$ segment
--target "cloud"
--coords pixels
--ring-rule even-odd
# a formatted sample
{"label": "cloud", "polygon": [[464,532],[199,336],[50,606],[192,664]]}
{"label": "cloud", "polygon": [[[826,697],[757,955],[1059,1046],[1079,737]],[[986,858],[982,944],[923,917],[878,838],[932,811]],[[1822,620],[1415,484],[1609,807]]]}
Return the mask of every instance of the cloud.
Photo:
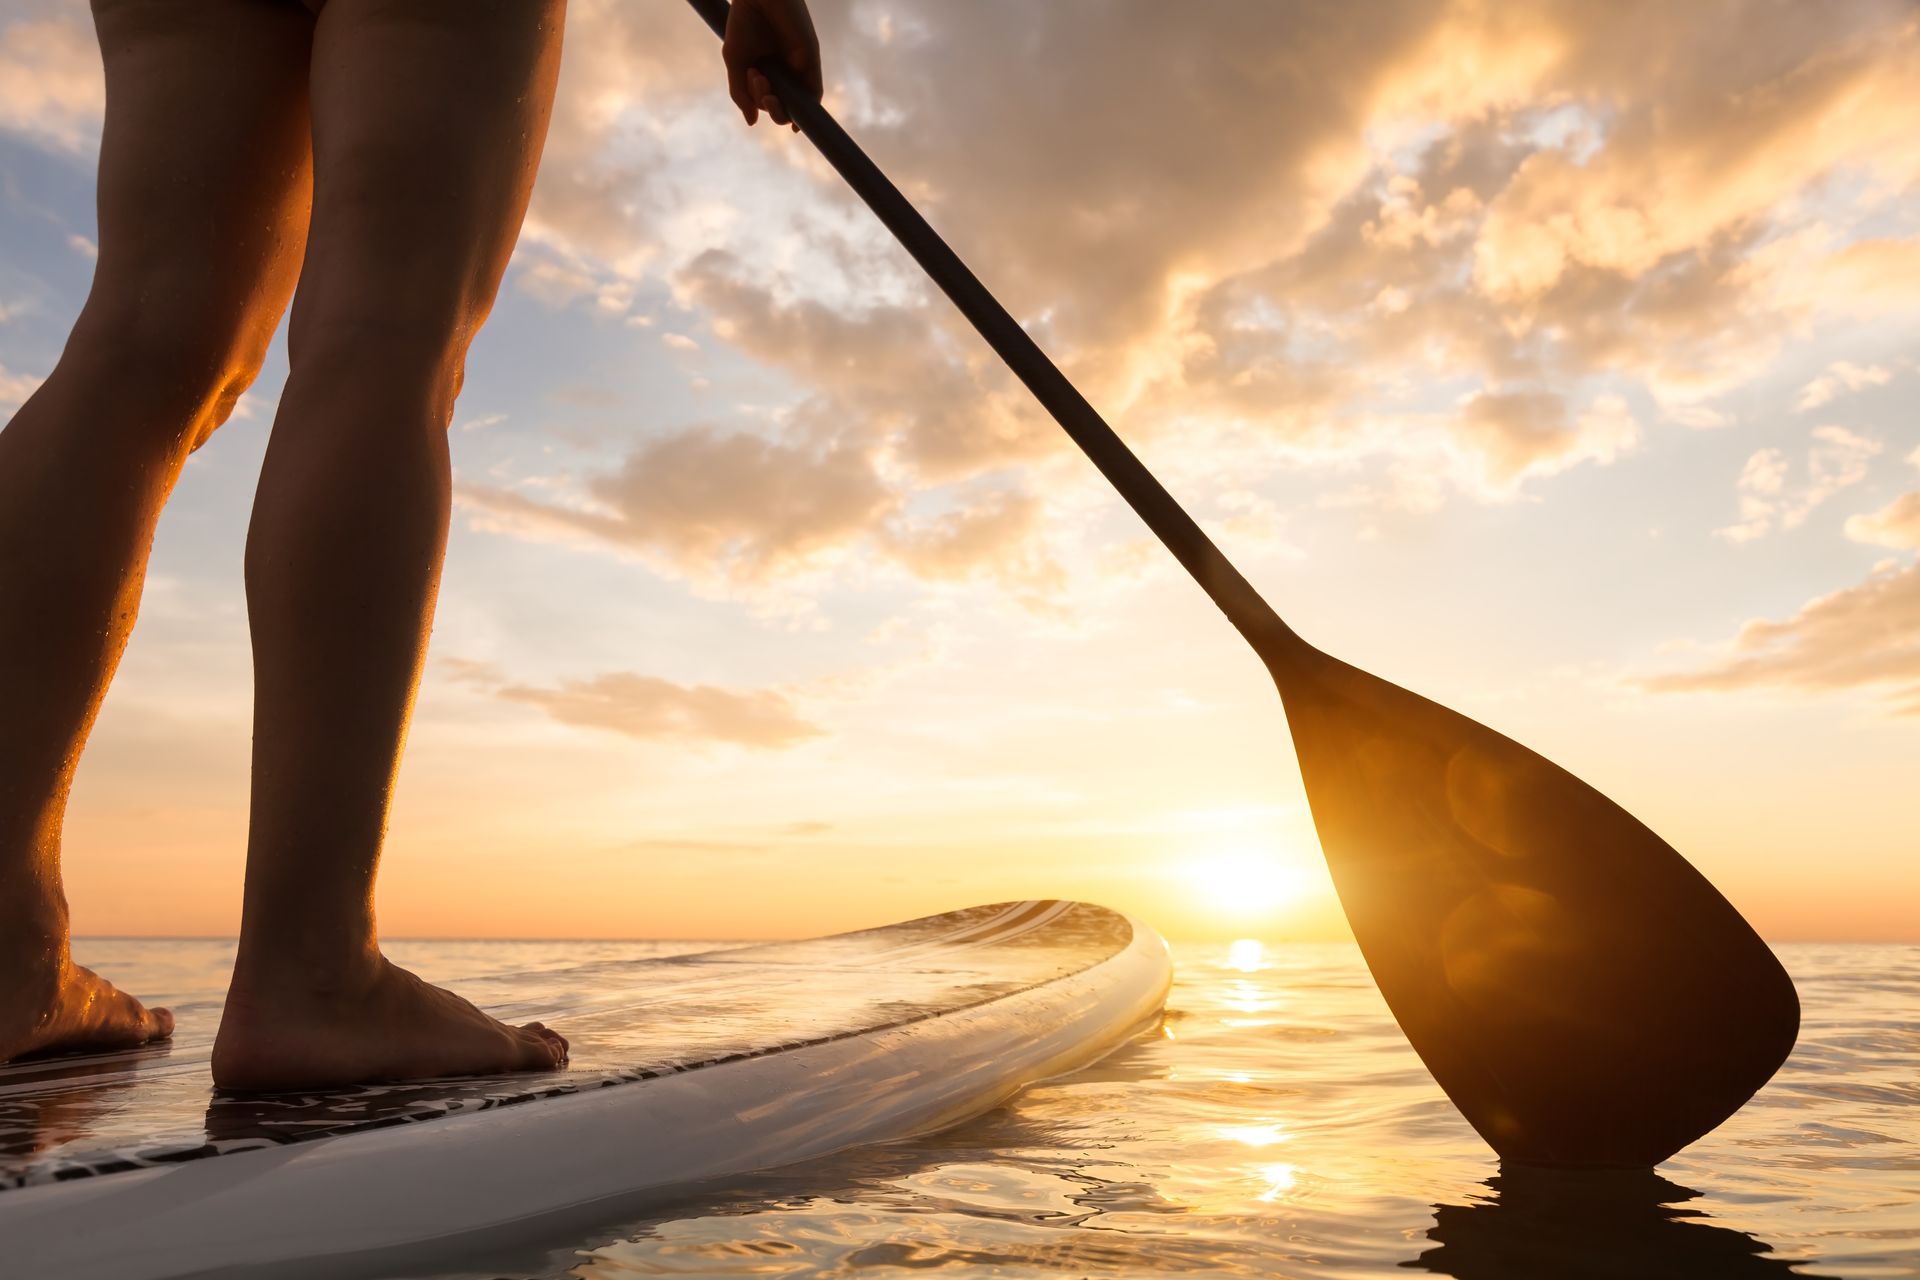
{"label": "cloud", "polygon": [[1527,474],[1551,474],[1589,459],[1605,464],[1638,442],[1638,427],[1622,399],[1604,396],[1576,422],[1569,422],[1564,400],[1556,394],[1534,391],[1474,393],[1464,405],[1456,431],[1483,458],[1489,482],[1506,488]]}
{"label": "cloud", "polygon": [[1843,360],[1830,363],[1826,371],[1805,385],[1795,406],[1797,411],[1806,412],[1829,403],[1843,390],[1856,391],[1871,385],[1884,385],[1890,380],[1891,372],[1879,365],[1860,366]]}
{"label": "cloud", "polygon": [[[1226,6],[1197,24],[1183,10],[1141,0],[1105,5],[1095,21],[1068,9],[1012,3],[949,5],[919,0],[894,6],[890,30],[862,23],[841,34],[842,57],[859,69],[869,110],[855,112],[858,134],[883,167],[918,196],[933,222],[963,237],[961,248],[985,280],[999,284],[1016,316],[1045,316],[1050,332],[1071,348],[1109,347],[1158,328],[1171,276],[1194,272],[1217,275],[1266,262],[1310,231],[1322,208],[1366,168],[1365,126],[1395,67],[1418,65],[1444,7],[1418,0],[1382,4],[1364,37],[1345,15],[1257,6]],[[1152,86],[1153,110],[1116,109],[1116,86]],[[1286,50],[1284,57],[1236,56],[1230,51]]]}
{"label": "cloud", "polygon": [[[997,581],[1028,607],[1043,607],[1045,591],[1063,583],[1062,571],[1041,545],[1040,506],[1017,488],[984,475],[1007,460],[1059,452],[1058,432],[1032,406],[1027,392],[987,353],[956,351],[923,302],[882,302],[842,309],[811,298],[782,298],[770,281],[748,278],[740,258],[718,248],[701,253],[673,276],[680,304],[698,310],[716,337],[767,365],[786,370],[810,390],[766,435],[707,425],[673,431],[639,446],[616,470],[584,477],[571,500],[555,501],[496,486],[462,483],[456,494],[478,523],[497,530],[626,548],[663,570],[713,588],[760,590],[855,558],[897,566],[925,582]],[[947,510],[924,518],[909,511],[909,489],[929,489],[921,505],[945,503]],[[693,337],[674,331],[662,339],[678,350],[696,349]]]}
{"label": "cloud", "polygon": [[[1908,126],[1920,104],[1920,26],[1906,6],[1871,0],[1802,7],[1733,0],[1718,9],[1383,0],[1360,31],[1348,10],[1231,5],[1204,24],[1154,0],[1114,0],[1095,15],[1008,0],[894,0],[886,5],[818,3],[832,109],[1083,388],[1136,441],[1231,423],[1246,465],[1222,463],[1219,475],[1275,466],[1270,440],[1288,444],[1281,465],[1342,465],[1382,452],[1418,468],[1433,452],[1430,406],[1411,403],[1426,378],[1587,404],[1644,390],[1664,420],[1705,427],[1729,420],[1706,402],[1757,379],[1813,308],[1844,305],[1849,271],[1893,290],[1910,244],[1862,239],[1920,178],[1920,148]],[[654,272],[716,340],[791,376],[803,401],[793,423],[877,450],[891,481],[953,482],[1053,457],[1058,434],[799,139],[743,134],[721,96],[708,35],[682,14],[592,0],[576,12],[554,133],[529,227],[523,285],[557,302],[617,311]],[[1490,399],[1452,425],[1450,448],[1477,457],[1457,491],[1496,501],[1518,480],[1613,457],[1632,443],[1620,412],[1589,428]],[[1114,110],[1114,85],[1143,85],[1154,110]]]}
{"label": "cloud", "polygon": [[1322,357],[1330,348],[1392,370],[1475,371],[1494,380],[1571,380],[1606,370],[1639,379],[1674,416],[1761,373],[1811,296],[1779,299],[1774,276],[1803,265],[1767,251],[1819,206],[1819,187],[1844,172],[1860,185],[1859,221],[1920,178],[1920,154],[1905,123],[1920,100],[1920,28],[1891,5],[1859,4],[1821,12],[1742,4],[1734,27],[1701,20],[1700,11],[1629,12],[1616,6],[1510,6],[1504,12],[1532,14],[1530,82],[1485,116],[1430,101],[1428,123],[1439,139],[1410,159],[1385,160],[1355,186],[1302,248],[1247,279],[1295,333],[1313,332]]}
{"label": "cloud", "polygon": [[675,121],[699,106],[709,112],[719,104],[696,101],[702,88],[713,98],[723,86],[717,41],[692,14],[670,5],[635,4],[619,0],[574,0],[568,5],[566,50],[540,168],[522,240],[550,255],[553,273],[540,297],[567,301],[560,286],[570,272],[592,279],[607,271],[633,278],[659,255],[662,224],[672,215],[660,187],[662,177],[674,172],[668,134]]}
{"label": "cloud", "polygon": [[737,691],[710,685],[683,686],[657,677],[620,672],[560,683],[555,689],[511,684],[496,691],[499,698],[538,707],[563,724],[609,730],[634,738],[682,742],[715,742],[760,748],[783,748],[822,735],[825,731],[802,718],[783,694],[770,690]]}
{"label": "cloud", "polygon": [[551,307],[563,307],[576,299],[594,294],[600,286],[599,278],[589,270],[549,257],[517,252],[516,259],[520,263],[514,278],[516,286],[524,292]]}
{"label": "cloud", "polygon": [[1468,394],[1451,413],[1358,415],[1342,420],[1340,450],[1350,458],[1375,457],[1382,463],[1384,479],[1363,481],[1322,497],[1317,505],[1324,509],[1356,507],[1426,513],[1440,509],[1452,494],[1465,494],[1484,501],[1511,501],[1523,492],[1528,479],[1555,475],[1583,464],[1608,465],[1638,447],[1642,429],[1626,401],[1618,395],[1601,394],[1576,416],[1560,394],[1537,390],[1482,390]]}
{"label": "cloud", "polygon": [[1041,502],[1029,494],[1000,489],[972,495],[965,505],[918,524],[896,524],[881,531],[879,543],[903,568],[926,582],[957,582],[987,575],[1014,592],[1028,607],[1047,608],[1049,599],[1065,589],[1066,573],[1040,546]]}
{"label": "cloud", "polygon": [[461,483],[455,493],[483,526],[535,536],[585,538],[643,552],[661,566],[688,577],[755,583],[803,569],[858,540],[898,505],[864,450],[845,446],[810,447],[712,428],[689,428],[646,442],[616,470],[588,478],[583,503],[571,507],[491,486]]}
{"label": "cloud", "polygon": [[553,501],[497,486],[457,484],[455,497],[479,527],[536,539],[567,541],[634,551],[660,569],[711,588],[759,591],[856,557],[896,566],[927,583],[995,580],[1029,608],[1045,608],[1048,594],[1065,586],[1064,570],[1043,549],[1040,502],[1020,490],[980,483],[948,491],[949,510],[916,518],[883,482],[869,453],[848,445],[817,447],[710,428],[691,428],[642,444],[618,469],[589,477],[575,501]]}
{"label": "cloud", "polygon": [[1920,714],[1920,561],[1901,567],[1890,559],[1876,566],[1864,581],[1809,602],[1787,621],[1753,620],[1741,629],[1723,660],[1694,671],[1650,677],[1638,683],[1654,691],[1720,691],[1762,687],[1783,687],[1817,691],[1888,686],[1900,714]]}
{"label": "cloud", "polygon": [[701,253],[674,277],[680,301],[704,310],[713,333],[747,355],[791,374],[814,394],[803,420],[824,425],[837,435],[890,441],[894,459],[928,480],[956,480],[1015,461],[1052,454],[1061,448],[1060,434],[995,358],[970,337],[957,347],[928,303],[875,302],[856,309],[837,308],[812,298],[782,299],[769,284],[749,278],[741,258],[720,249]]}
{"label": "cloud", "polygon": [[801,716],[786,693],[775,689],[739,690],[710,685],[683,685],[657,677],[628,672],[613,672],[543,687],[510,682],[492,663],[450,656],[439,663],[454,680],[504,700],[537,707],[562,724],[610,730],[633,738],[688,743],[721,743],[768,749],[788,747],[823,735],[825,731]]}
{"label": "cloud", "polygon": [[[1845,526],[1846,536],[1858,542],[1896,548],[1920,548],[1920,490],[1900,495],[1880,511],[1850,517]],[[1916,448],[1906,460],[1920,468],[1920,448]]]}
{"label": "cloud", "polygon": [[1789,456],[1779,448],[1762,449],[1749,457],[1737,481],[1740,521],[1715,531],[1719,536],[1733,543],[1750,542],[1778,529],[1787,530],[1800,526],[1811,512],[1841,490],[1865,478],[1870,460],[1881,451],[1881,444],[1838,426],[1827,425],[1814,428],[1806,455],[1804,482],[1796,486],[1789,485],[1794,468]]}
{"label": "cloud", "polygon": [[[1702,11],[1653,15],[1612,6],[1587,6],[1567,88],[1626,90],[1602,140],[1589,156],[1549,147],[1530,156],[1494,202],[1475,246],[1475,281],[1492,296],[1521,301],[1541,297],[1578,265],[1634,276],[1737,225],[1767,216],[1789,198],[1836,169],[1855,166],[1896,192],[1920,176],[1920,152],[1909,125],[1920,103],[1920,33],[1896,5],[1854,4],[1813,12],[1744,4],[1734,24],[1707,21]],[[1623,37],[1640,43],[1642,64],[1617,62]]]}
{"label": "cloud", "polygon": [[18,133],[41,145],[61,152],[84,153],[97,145],[104,106],[104,77],[96,39],[82,22],[60,18],[16,22],[0,30],[0,129]]}
{"label": "cloud", "polygon": [[1844,528],[1849,538],[1859,542],[1895,548],[1920,548],[1920,490],[1904,494],[1877,512],[1851,517]]}
{"label": "cloud", "polygon": [[1920,309],[1920,236],[1904,239],[1880,238],[1858,240],[1795,272],[1785,272],[1793,287],[1819,305],[1844,313],[1869,314]]}

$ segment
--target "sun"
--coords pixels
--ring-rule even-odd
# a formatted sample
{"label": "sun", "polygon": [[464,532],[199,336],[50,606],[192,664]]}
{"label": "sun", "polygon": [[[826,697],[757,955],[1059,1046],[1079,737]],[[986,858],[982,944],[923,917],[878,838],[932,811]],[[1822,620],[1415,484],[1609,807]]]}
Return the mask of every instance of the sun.
{"label": "sun", "polygon": [[1311,891],[1310,881],[1299,867],[1272,855],[1251,850],[1231,850],[1197,858],[1184,867],[1184,876],[1199,897],[1220,914],[1243,918],[1265,915],[1296,903]]}

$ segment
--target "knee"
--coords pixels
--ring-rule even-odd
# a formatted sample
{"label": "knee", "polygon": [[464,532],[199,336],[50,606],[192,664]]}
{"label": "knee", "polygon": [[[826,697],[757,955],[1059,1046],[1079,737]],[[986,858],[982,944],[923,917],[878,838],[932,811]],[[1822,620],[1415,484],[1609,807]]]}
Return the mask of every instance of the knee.
{"label": "knee", "polygon": [[272,325],[251,322],[243,310],[190,302],[156,302],[154,294],[95,291],[75,326],[62,360],[97,395],[121,397],[140,411],[128,416],[144,430],[185,434],[187,447],[196,448],[230,416],[237,402],[259,375],[272,334]]}
{"label": "knee", "polygon": [[301,314],[298,302],[289,332],[289,356],[292,368],[287,395],[318,395],[339,403],[344,397],[353,400],[358,408],[382,418],[389,413],[419,419],[443,431],[449,424],[464,378],[466,353],[479,322],[459,308],[434,306],[418,300],[383,298],[376,304],[363,307],[330,307],[322,312]]}

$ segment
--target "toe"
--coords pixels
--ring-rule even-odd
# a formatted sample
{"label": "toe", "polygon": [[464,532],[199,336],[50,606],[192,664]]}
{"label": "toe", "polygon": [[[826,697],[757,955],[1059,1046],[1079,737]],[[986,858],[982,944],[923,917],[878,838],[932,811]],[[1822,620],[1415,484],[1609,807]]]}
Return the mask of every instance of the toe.
{"label": "toe", "polygon": [[146,1009],[146,1038],[150,1041],[162,1041],[171,1038],[176,1021],[170,1010],[162,1007]]}
{"label": "toe", "polygon": [[519,1029],[517,1037],[520,1048],[520,1070],[551,1070],[564,1066],[566,1059],[564,1042],[556,1043],[557,1037],[541,1028],[530,1025]]}

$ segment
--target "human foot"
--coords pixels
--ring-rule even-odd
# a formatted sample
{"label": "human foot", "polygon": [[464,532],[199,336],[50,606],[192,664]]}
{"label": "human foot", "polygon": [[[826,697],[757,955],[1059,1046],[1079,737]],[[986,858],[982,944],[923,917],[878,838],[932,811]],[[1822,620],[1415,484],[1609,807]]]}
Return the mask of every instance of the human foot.
{"label": "human foot", "polygon": [[64,940],[33,947],[0,963],[0,1063],[30,1055],[121,1050],[169,1037],[173,1028],[173,1016],[164,1008],[149,1009],[86,967],[73,964]]}
{"label": "human foot", "polygon": [[218,1087],[237,1091],[256,1092],[337,1087],[367,1083],[555,1069],[566,1064],[567,1040],[536,1022],[517,1028],[494,1019],[458,995],[433,985],[377,955],[352,974],[323,981],[264,981],[235,976],[212,1053],[212,1078]]}

